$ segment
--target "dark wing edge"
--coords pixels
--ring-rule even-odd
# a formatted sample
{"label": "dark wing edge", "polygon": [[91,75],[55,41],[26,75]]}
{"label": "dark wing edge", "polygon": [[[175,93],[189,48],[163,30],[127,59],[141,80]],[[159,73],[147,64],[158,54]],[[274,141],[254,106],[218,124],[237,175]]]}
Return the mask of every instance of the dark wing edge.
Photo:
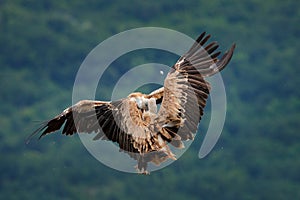
{"label": "dark wing edge", "polygon": [[42,122],[39,127],[33,133],[28,136],[26,140],[26,144],[30,143],[31,139],[36,135],[40,133],[42,133],[41,134],[38,139],[40,139],[47,134],[53,133],[61,128],[67,119],[70,119],[71,114],[72,116],[72,110],[70,106],[69,108],[65,109],[62,113],[56,116],[50,120]]}
{"label": "dark wing edge", "polygon": [[[236,45],[237,44],[233,43],[229,50],[225,52],[221,59],[216,58],[222,53],[220,51],[214,52],[219,48],[218,42],[214,41],[204,46],[209,39],[210,39],[211,35],[207,35],[204,31],[197,39],[187,53],[180,57],[180,58],[174,66],[175,67],[177,63],[180,69],[190,70],[191,74],[195,69],[204,77],[212,76],[225,68],[230,61],[233,55]],[[189,66],[191,68],[185,68],[185,66]]]}
{"label": "dark wing edge", "polygon": [[27,137],[26,141],[27,145],[35,135],[41,133],[38,139],[40,139],[44,136],[55,132],[59,130],[63,127],[62,134],[68,135],[72,135],[78,132],[87,132],[89,133],[98,131],[99,129],[97,125],[97,119],[95,113],[95,107],[101,105],[105,104],[109,104],[109,102],[104,102],[87,100],[83,100],[70,107],[66,108],[63,112],[51,119],[42,123],[41,123],[40,127],[35,130],[32,134]]}

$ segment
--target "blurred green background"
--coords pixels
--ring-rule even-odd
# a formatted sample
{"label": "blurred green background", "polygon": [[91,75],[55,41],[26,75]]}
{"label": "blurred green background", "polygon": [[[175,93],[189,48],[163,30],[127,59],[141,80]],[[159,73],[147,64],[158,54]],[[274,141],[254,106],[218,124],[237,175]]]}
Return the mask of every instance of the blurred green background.
{"label": "blurred green background", "polygon": [[[300,199],[300,111],[300,55],[300,2],[292,0],[271,0],[267,1],[255,0],[241,1],[237,0],[157,1],[124,1],[120,0],[102,1],[97,0],[87,1],[78,0],[68,1],[0,0],[0,150],[0,199],[175,199]],[[204,137],[209,114],[209,108],[195,140],[183,156],[171,165],[148,176],[118,172],[103,165],[88,153],[77,136],[69,137],[54,134],[39,141],[33,140],[28,146],[24,142],[26,138],[36,127],[36,120],[45,120],[55,115],[72,103],[72,91],[76,73],[85,57],[94,47],[107,38],[122,31],[143,26],[154,26],[174,29],[195,38],[203,31],[210,33],[219,43],[224,52],[233,42],[237,43],[236,51],[230,65],[222,72],[227,94],[228,106],[226,122],[221,137],[212,152],[203,159],[198,159],[198,152]],[[106,84],[99,91],[99,98],[107,99],[112,88],[109,81],[116,80],[121,73],[133,66],[151,61],[158,53],[149,51],[149,58],[146,51],[137,55],[124,57],[107,72]],[[173,64],[177,58],[173,55],[162,55],[162,62]]]}

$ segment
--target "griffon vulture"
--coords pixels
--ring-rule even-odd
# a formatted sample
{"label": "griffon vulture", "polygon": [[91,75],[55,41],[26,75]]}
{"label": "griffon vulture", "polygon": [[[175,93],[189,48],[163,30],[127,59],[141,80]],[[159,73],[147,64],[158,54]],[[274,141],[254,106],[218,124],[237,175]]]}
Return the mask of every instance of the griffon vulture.
{"label": "griffon vulture", "polygon": [[[131,157],[137,160],[137,170],[141,173],[147,173],[147,163],[152,162],[158,165],[167,159],[176,159],[168,145],[172,145],[178,148],[184,148],[182,141],[193,140],[195,134],[197,130],[210,90],[210,84],[204,78],[215,74],[224,69],[231,59],[235,48],[235,44],[219,59],[220,52],[215,50],[218,48],[217,42],[206,43],[210,37],[204,32],[197,39],[190,49],[183,55],[179,59],[170,69],[164,81],[164,86],[148,94],[143,94],[138,92],[132,93],[122,99],[115,101],[82,100],[72,106],[67,108],[61,113],[48,121],[44,122],[38,129],[31,134],[30,138],[37,133],[41,133],[40,138],[56,131],[63,127],[62,134],[68,135],[72,135],[76,133],[96,133],[95,140],[99,139],[108,140],[117,143],[121,151],[128,153]],[[158,103],[160,106],[159,110],[157,110]]]}

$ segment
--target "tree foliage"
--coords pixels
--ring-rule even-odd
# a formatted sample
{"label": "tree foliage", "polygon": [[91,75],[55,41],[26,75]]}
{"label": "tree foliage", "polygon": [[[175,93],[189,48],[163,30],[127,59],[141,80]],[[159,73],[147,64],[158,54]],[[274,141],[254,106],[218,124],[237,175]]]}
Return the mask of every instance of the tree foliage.
{"label": "tree foliage", "polygon": [[[245,1],[232,0],[224,1],[177,1],[163,0],[158,2],[136,1],[131,2],[118,0],[108,1],[64,1],[2,0],[0,4],[0,126],[0,147],[1,151],[0,180],[0,199],[160,199],[164,198],[173,199],[298,199],[300,195],[300,142],[299,126],[300,112],[299,68],[300,2],[291,0],[283,1],[276,0],[264,1],[255,0]],[[106,167],[93,158],[85,149],[76,136],[69,138],[56,133],[41,140],[25,144],[26,138],[35,127],[35,121],[50,118],[71,104],[73,82],[81,63],[85,57],[97,44],[116,33],[141,26],[155,26],[169,28],[182,32],[194,38],[204,30],[212,34],[214,39],[219,41],[222,50],[227,49],[232,42],[237,42],[237,48],[231,63],[222,73],[226,88],[228,105],[226,123],[221,137],[213,151],[205,159],[199,159],[197,155],[209,120],[206,116],[200,126],[200,130],[191,147],[180,159],[162,170],[154,172],[149,176],[122,173]],[[109,84],[116,81],[125,71],[138,64],[146,63],[157,57],[164,63],[170,64],[176,61],[175,56],[149,50],[141,53],[132,53],[117,60],[107,72],[107,80],[102,80],[107,84],[98,92],[101,98],[108,98],[112,88]]]}

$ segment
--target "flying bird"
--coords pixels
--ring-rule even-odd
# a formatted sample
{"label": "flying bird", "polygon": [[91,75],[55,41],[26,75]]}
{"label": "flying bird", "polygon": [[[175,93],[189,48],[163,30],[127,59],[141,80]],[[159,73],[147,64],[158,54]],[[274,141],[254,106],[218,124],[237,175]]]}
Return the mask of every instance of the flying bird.
{"label": "flying bird", "polygon": [[197,39],[190,49],[183,55],[179,59],[170,69],[164,81],[164,86],[148,94],[137,92],[131,93],[127,97],[114,101],[82,100],[64,110],[59,114],[53,118],[45,122],[35,131],[29,137],[29,139],[38,133],[42,133],[39,138],[57,131],[63,127],[62,134],[68,135],[72,135],[76,133],[97,133],[93,140],[108,140],[118,144],[120,150],[128,154],[138,162],[136,168],[138,172],[147,174],[147,164],[151,162],[158,165],[168,159],[176,159],[176,157],[170,149],[169,144],[177,148],[184,148],[183,141],[193,140],[203,113],[210,90],[210,84],[204,78],[211,76],[224,69],[231,59],[235,48],[235,44],[226,52],[219,59],[220,51],[216,51],[218,47],[218,43],[214,41],[207,44],[207,42],[211,36],[203,32]]}

